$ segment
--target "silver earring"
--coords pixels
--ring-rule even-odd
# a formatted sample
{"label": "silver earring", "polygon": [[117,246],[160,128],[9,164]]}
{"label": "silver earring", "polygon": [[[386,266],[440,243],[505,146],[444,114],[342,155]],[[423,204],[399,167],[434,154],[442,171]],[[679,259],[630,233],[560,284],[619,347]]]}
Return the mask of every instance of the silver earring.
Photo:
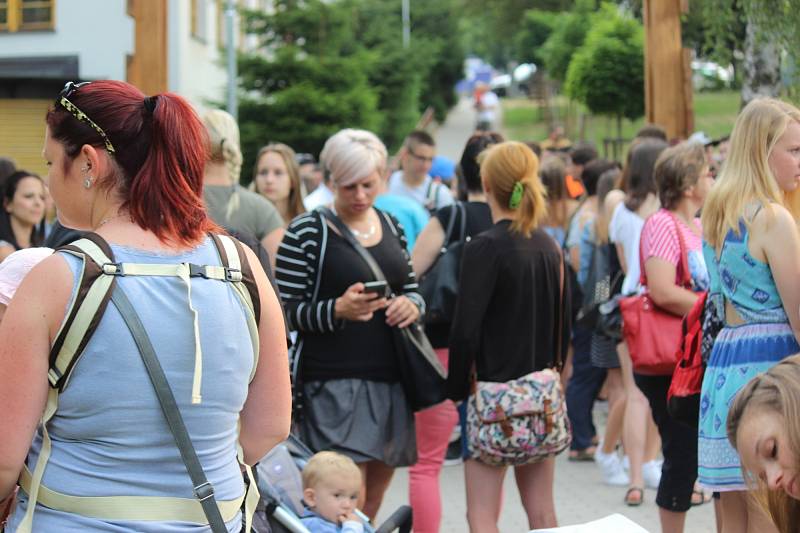
{"label": "silver earring", "polygon": [[84,181],[84,186],[86,189],[90,189],[92,185],[92,180],[90,176],[87,176],[85,180]]}

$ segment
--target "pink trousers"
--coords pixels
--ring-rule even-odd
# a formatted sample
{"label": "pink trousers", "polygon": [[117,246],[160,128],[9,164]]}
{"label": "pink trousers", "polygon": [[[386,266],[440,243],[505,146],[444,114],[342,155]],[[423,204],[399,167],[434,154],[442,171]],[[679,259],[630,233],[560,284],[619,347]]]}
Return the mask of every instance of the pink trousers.
{"label": "pink trousers", "polygon": [[[416,433],[418,456],[417,463],[410,468],[409,491],[409,498],[413,513],[413,529],[415,533],[438,533],[441,520],[441,502],[439,476],[453,429],[458,422],[458,413],[452,401],[446,400],[445,402],[415,414]],[[436,349],[437,356],[447,368],[448,356],[448,349]]]}

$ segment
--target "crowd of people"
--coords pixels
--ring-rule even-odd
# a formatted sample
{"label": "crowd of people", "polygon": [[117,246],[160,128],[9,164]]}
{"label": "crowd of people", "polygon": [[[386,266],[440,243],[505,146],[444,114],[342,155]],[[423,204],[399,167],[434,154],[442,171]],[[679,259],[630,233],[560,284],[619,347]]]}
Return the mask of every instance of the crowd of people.
{"label": "crowd of people", "polygon": [[[409,494],[415,532],[439,532],[443,509],[438,479],[449,449],[463,460],[469,529],[478,533],[498,531],[504,475],[511,466],[531,529],[558,525],[553,491],[558,453],[595,469],[629,507],[641,505],[653,489],[663,533],[683,532],[690,507],[714,501],[718,532],[795,532],[800,516],[800,340],[800,296],[792,284],[800,274],[800,110],[777,99],[757,99],[743,109],[727,142],[716,149],[695,140],[670,140],[659,126],[645,126],[630,144],[624,164],[601,158],[591,143],[571,143],[557,126],[543,144],[508,141],[493,130],[495,102],[487,91],[476,104],[480,122],[457,163],[437,156],[435,139],[426,131],[410,132],[396,158],[373,132],[346,128],[330,136],[317,159],[278,142],[266,144],[256,155],[249,188],[241,185],[243,159],[236,120],[224,111],[195,112],[183,98],[169,93],[148,97],[124,82],[67,83],[46,116],[46,179],[0,158],[0,340],[0,495],[9,531],[197,531],[207,525],[216,533],[251,527],[252,466],[292,432],[315,453],[303,471],[304,524],[311,532],[370,531],[358,509],[374,521],[396,467],[410,467]],[[624,302],[638,294],[671,317],[683,317],[705,296],[704,318],[721,326],[709,339],[696,426],[676,420],[667,407],[672,374],[645,372],[622,317]],[[416,328],[431,348],[428,367],[448,369],[439,400],[423,409],[412,403],[403,332]],[[598,400],[609,404],[604,431],[599,435],[593,417]],[[450,289],[451,302],[430,293]]]}

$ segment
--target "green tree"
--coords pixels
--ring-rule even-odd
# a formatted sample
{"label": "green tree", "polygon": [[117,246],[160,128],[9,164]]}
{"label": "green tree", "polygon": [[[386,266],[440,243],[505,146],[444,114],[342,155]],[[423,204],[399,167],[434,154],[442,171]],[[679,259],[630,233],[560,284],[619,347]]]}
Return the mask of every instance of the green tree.
{"label": "green tree", "polygon": [[559,16],[556,13],[538,10],[530,10],[525,12],[522,22],[522,25],[514,40],[515,44],[515,56],[516,60],[522,63],[534,63],[538,65],[543,65],[543,58],[541,54],[541,48],[553,31]]}
{"label": "green tree", "polygon": [[377,130],[381,123],[376,92],[370,86],[366,67],[370,57],[350,39],[354,23],[347,9],[318,0],[307,0],[301,3],[288,0],[277,0],[275,13],[247,12],[248,29],[259,36],[262,53],[240,55],[238,62],[241,94],[239,112],[243,152],[245,156],[243,175],[247,181],[258,148],[269,142],[284,142],[299,151],[318,153],[327,138],[342,127],[360,127]]}
{"label": "green tree", "polygon": [[569,66],[565,85],[566,93],[572,98],[584,104],[592,114],[612,115],[617,117],[619,126],[621,118],[636,119],[644,114],[644,69],[643,30],[641,24],[634,19],[620,14],[615,6],[606,5],[599,14],[593,17],[593,26],[581,48],[576,52]]}
{"label": "green tree", "polygon": [[463,54],[458,35],[458,0],[412,3],[412,39],[410,48],[403,49],[400,3],[394,0],[276,0],[273,13],[246,12],[247,29],[258,36],[259,50],[239,57],[240,87],[240,123],[246,166],[252,165],[255,151],[267,141],[282,141],[299,150],[318,154],[329,135],[344,127],[361,127],[377,132],[390,149],[396,148],[419,118],[421,110],[430,105],[442,119],[455,101],[453,86],[461,76]]}
{"label": "green tree", "polygon": [[577,0],[574,11],[562,14],[556,19],[553,30],[539,52],[549,77],[558,81],[566,81],[567,71],[574,53],[581,47],[591,26],[591,16],[595,9],[595,0]]}

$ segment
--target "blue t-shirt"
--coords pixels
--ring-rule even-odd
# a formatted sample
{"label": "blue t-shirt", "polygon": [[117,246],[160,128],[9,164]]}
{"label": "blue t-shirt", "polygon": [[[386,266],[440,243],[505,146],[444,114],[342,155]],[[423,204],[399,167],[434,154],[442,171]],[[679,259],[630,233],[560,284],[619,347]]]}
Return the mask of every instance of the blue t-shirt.
{"label": "blue t-shirt", "polygon": [[395,194],[386,193],[378,196],[375,200],[374,207],[389,213],[397,219],[404,230],[407,241],[407,248],[410,253],[413,248],[417,237],[429,220],[429,216],[426,210],[418,203],[407,197]]}

